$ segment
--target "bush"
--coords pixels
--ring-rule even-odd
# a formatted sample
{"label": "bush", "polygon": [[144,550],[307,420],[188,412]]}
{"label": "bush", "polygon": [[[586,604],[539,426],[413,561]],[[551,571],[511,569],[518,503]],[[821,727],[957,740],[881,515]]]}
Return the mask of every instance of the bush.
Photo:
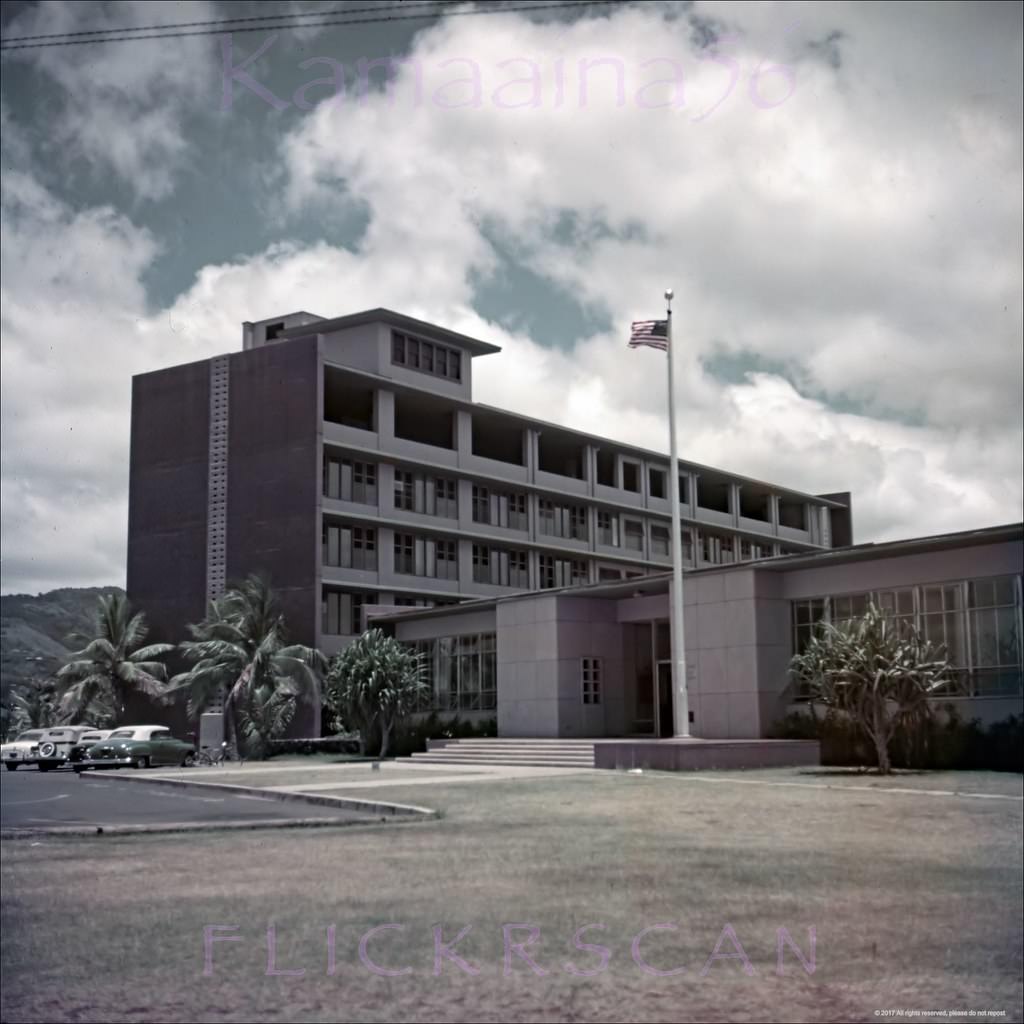
{"label": "bush", "polygon": [[314,739],[310,738],[274,739],[269,741],[268,757],[286,754],[310,755],[319,753],[336,754],[359,754],[359,736],[337,735]]}
{"label": "bush", "polygon": [[395,739],[392,752],[395,756],[406,756],[426,750],[426,740],[431,739],[469,738],[476,737],[497,737],[497,718],[490,718],[479,723],[463,720],[457,715],[444,721],[435,711],[418,721],[410,721],[404,724]]}
{"label": "bush", "polygon": [[[985,729],[977,719],[965,723],[953,705],[949,705],[925,724],[911,730],[900,728],[893,739],[890,751],[893,767],[939,770],[982,770],[1024,772],[1024,719],[1012,716]],[[774,725],[769,734],[774,738],[801,739],[818,739],[821,744],[821,762],[827,766],[875,766],[877,760],[870,740],[854,721],[830,711],[823,717],[815,718],[808,713],[793,712]]]}

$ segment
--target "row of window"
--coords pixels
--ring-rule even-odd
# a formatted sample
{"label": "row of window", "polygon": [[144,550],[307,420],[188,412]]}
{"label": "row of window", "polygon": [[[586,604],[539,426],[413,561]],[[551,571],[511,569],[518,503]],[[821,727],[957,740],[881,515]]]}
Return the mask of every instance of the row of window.
{"label": "row of window", "polygon": [[435,343],[415,338],[399,332],[392,332],[392,342],[391,357],[392,364],[401,366],[435,376],[455,381],[461,381],[461,365],[462,355],[459,350]]}
{"label": "row of window", "polygon": [[444,605],[452,605],[460,603],[458,598],[438,599],[425,599],[419,596],[386,594],[375,592],[361,592],[329,588],[324,591],[321,601],[321,630],[324,635],[339,636],[359,635],[363,629],[363,608],[368,605],[383,604],[401,607],[430,607]]}
{"label": "row of window", "polygon": [[[394,505],[396,509],[458,520],[457,481],[450,478],[422,474],[395,469]],[[324,493],[328,497],[370,505],[377,505],[377,468],[375,464],[356,460],[329,458],[325,460]],[[522,492],[499,491],[474,484],[472,491],[472,517],[475,522],[526,532],[528,528],[527,495]],[[538,499],[538,528],[542,535],[588,541],[589,533],[586,506]],[[731,536],[698,531],[701,559],[704,563],[721,564],[771,557],[772,547]],[[642,522],[603,510],[597,510],[597,544],[643,553],[644,531]],[[668,557],[671,553],[671,533],[666,525],[650,523],[650,555]],[[683,561],[693,564],[693,543],[690,529],[683,529]]]}
{"label": "row of window", "polygon": [[[442,579],[458,580],[458,542],[397,532],[394,537],[394,571],[405,574]],[[371,527],[325,523],[322,532],[322,562],[327,566],[369,571],[378,570],[377,531]],[[477,582],[529,589],[529,553],[524,550],[512,550],[475,543],[472,549],[473,579]],[[539,558],[539,588],[552,588],[587,582],[589,578],[586,560],[543,555]],[[744,559],[762,557],[760,547],[746,542],[736,544],[734,538],[703,538],[705,560],[733,561],[735,552],[741,552]],[[668,529],[651,525],[652,553],[666,555],[670,553]],[[600,567],[599,580],[622,578],[622,570]],[[692,545],[688,532],[684,537],[684,562],[692,562]],[[632,539],[626,523],[625,548],[640,551],[643,545]],[[427,488],[426,492],[434,503],[449,500],[438,490]],[[853,599],[836,598],[839,603]]]}
{"label": "row of window", "polygon": [[914,625],[926,640],[945,647],[949,661],[959,672],[958,685],[950,688],[951,695],[1011,695],[1021,693],[1022,665],[1020,577],[1007,576],[934,585],[923,585],[870,592],[832,596],[793,602],[793,648],[798,654],[805,650],[819,623],[828,622],[840,627],[861,617],[872,602],[896,620]]}

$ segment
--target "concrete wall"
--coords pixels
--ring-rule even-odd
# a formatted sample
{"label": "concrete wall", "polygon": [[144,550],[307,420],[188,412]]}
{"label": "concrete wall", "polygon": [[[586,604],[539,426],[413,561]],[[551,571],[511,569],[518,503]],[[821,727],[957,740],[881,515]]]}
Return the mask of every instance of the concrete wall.
{"label": "concrete wall", "polygon": [[185,625],[200,620],[205,612],[210,373],[208,360],[133,377],[132,398],[127,566],[127,592],[132,604],[145,612],[151,628],[150,642],[176,642],[185,639]]}

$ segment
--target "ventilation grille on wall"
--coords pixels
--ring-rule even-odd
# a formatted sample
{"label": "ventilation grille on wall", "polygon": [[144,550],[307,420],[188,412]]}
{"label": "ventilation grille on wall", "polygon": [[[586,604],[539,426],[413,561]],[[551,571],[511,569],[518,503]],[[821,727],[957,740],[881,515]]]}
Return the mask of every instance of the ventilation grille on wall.
{"label": "ventilation grille on wall", "polygon": [[[206,579],[207,602],[223,595],[226,585],[227,482],[228,466],[229,384],[229,356],[223,356],[210,359],[210,410],[208,450],[208,489]],[[220,710],[220,702],[207,710],[213,711]]]}

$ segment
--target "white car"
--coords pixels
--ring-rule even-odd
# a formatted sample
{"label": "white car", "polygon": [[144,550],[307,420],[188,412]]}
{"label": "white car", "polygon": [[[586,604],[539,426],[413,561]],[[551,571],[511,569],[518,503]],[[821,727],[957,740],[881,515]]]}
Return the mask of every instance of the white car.
{"label": "white car", "polygon": [[39,740],[37,746],[33,746],[25,763],[36,763],[39,771],[48,771],[67,762],[71,750],[79,741],[82,735],[97,732],[96,728],[90,725],[56,727],[46,730]]}
{"label": "white car", "polygon": [[33,747],[36,747],[46,731],[45,729],[30,729],[19,734],[15,740],[0,746],[0,758],[8,771],[15,771],[22,764],[29,764],[34,763]]}

